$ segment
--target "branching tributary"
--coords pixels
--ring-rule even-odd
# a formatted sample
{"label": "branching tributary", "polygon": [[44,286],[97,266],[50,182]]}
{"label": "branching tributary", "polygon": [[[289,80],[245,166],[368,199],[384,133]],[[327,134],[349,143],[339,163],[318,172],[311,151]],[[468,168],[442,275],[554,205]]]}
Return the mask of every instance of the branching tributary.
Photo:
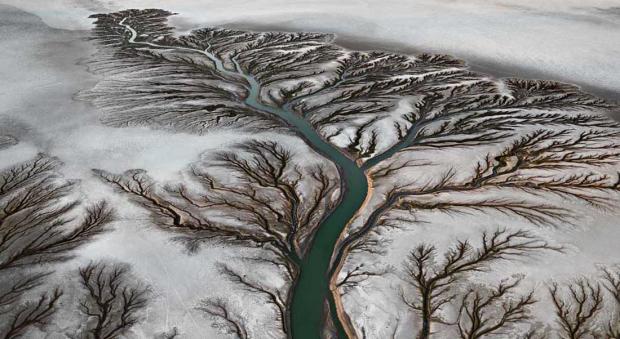
{"label": "branching tributary", "polygon": [[[253,109],[275,115],[288,123],[298,135],[302,137],[309,146],[337,165],[341,179],[341,197],[338,205],[320,225],[315,235],[311,247],[304,258],[299,263],[299,277],[294,286],[290,314],[292,337],[296,339],[317,339],[321,337],[322,325],[324,314],[324,301],[328,298],[333,319],[339,338],[345,338],[346,334],[336,314],[334,298],[329,294],[330,271],[333,271],[330,261],[341,233],[363,204],[369,191],[369,182],[364,170],[390,156],[403,147],[400,144],[368,161],[365,166],[360,166],[335,146],[322,139],[310,122],[292,110],[289,105],[275,107],[261,103],[260,98],[261,84],[250,74],[245,73],[237,62],[233,70],[227,69],[219,58],[208,51],[180,46],[165,46],[150,42],[136,42],[137,32],[123,20],[119,24],[125,27],[132,35],[127,42],[157,48],[176,49],[201,53],[211,60],[220,74],[234,78],[243,78],[247,83],[246,87],[249,93],[244,102]],[[339,259],[345,257],[339,252],[335,257]]]}

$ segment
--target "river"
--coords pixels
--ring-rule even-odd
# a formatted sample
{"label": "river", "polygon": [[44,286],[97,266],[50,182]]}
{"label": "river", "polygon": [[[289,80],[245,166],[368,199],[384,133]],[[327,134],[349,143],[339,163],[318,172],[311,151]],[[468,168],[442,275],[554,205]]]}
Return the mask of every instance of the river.
{"label": "river", "polygon": [[[294,285],[290,313],[292,337],[296,339],[316,339],[321,337],[322,325],[324,318],[324,302],[328,297],[333,320],[339,338],[345,338],[346,334],[335,313],[334,301],[329,293],[330,269],[330,259],[341,233],[365,201],[368,191],[368,180],[363,169],[339,149],[323,139],[309,122],[293,111],[289,104],[278,107],[263,104],[260,100],[261,85],[252,75],[244,72],[236,62],[234,70],[227,69],[219,58],[208,51],[179,46],[173,48],[192,51],[205,55],[212,61],[219,72],[229,76],[242,77],[247,81],[249,94],[243,102],[258,111],[276,115],[282,119],[312,148],[337,166],[341,180],[340,184],[341,194],[338,206],[320,224],[307,254],[300,262],[298,280]],[[132,34],[127,42],[159,48],[172,48],[149,42],[136,42],[137,32],[123,20],[118,23],[124,27]]]}

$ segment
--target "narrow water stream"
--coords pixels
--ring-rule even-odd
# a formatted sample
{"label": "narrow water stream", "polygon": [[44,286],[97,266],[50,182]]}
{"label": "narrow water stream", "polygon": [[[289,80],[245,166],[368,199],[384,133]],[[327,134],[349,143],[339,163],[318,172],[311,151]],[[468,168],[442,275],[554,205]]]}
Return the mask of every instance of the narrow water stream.
{"label": "narrow water stream", "polygon": [[[291,309],[291,321],[292,337],[296,339],[317,339],[321,337],[325,299],[329,300],[333,318],[339,338],[347,337],[335,313],[336,309],[333,300],[329,294],[329,282],[330,260],[340,234],[364,202],[368,191],[368,183],[364,170],[337,148],[321,138],[312,125],[301,116],[292,111],[289,104],[282,107],[276,107],[263,104],[260,100],[261,86],[253,76],[244,72],[241,66],[235,62],[235,70],[228,70],[219,58],[208,51],[178,46],[174,48],[202,53],[210,59],[221,74],[236,77],[242,77],[247,81],[249,94],[243,102],[254,109],[276,115],[287,122],[313,149],[337,165],[341,180],[341,198],[339,204],[319,226],[310,249],[300,264],[300,276],[294,288]],[[136,42],[137,32],[130,26],[124,23],[124,19],[118,23],[132,33],[127,42],[159,48],[172,48],[149,42]]]}
{"label": "narrow water stream", "polygon": [[[364,202],[368,191],[368,185],[367,178],[363,170],[351,159],[346,156],[336,147],[321,138],[312,125],[302,117],[291,110],[289,106],[279,107],[269,106],[260,102],[260,91],[261,87],[254,77],[242,71],[240,66],[236,64],[237,74],[243,76],[249,84],[249,95],[245,100],[246,104],[258,110],[275,114],[289,123],[303,138],[312,148],[337,165],[341,179],[341,199],[338,205],[319,226],[311,247],[306,256],[301,262],[300,269],[300,276],[294,289],[291,310],[291,319],[292,337],[296,339],[316,339],[320,338],[324,313],[324,302],[327,297],[330,302],[330,309],[335,313],[335,306],[332,299],[329,295],[329,276],[330,260],[340,234]],[[339,338],[346,338],[345,332],[334,313],[333,318]],[[215,56],[208,54],[214,61],[219,70],[223,65]],[[231,72],[223,68],[222,72]]]}

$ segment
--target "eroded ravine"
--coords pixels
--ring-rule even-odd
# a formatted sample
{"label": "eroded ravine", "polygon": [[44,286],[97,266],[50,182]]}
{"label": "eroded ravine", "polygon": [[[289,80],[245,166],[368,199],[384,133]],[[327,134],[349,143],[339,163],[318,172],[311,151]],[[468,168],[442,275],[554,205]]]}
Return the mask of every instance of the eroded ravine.
{"label": "eroded ravine", "polygon": [[299,339],[316,339],[321,337],[322,325],[324,318],[324,301],[329,298],[333,321],[340,338],[347,337],[335,311],[335,302],[329,293],[330,269],[330,261],[340,235],[363,204],[369,191],[368,179],[363,168],[336,147],[323,139],[309,122],[292,110],[290,106],[276,107],[263,104],[260,100],[261,85],[252,75],[245,72],[236,62],[234,70],[227,69],[219,58],[208,51],[179,46],[165,46],[150,42],[135,41],[137,32],[123,20],[118,23],[131,33],[128,43],[160,48],[174,48],[203,54],[213,62],[217,71],[224,75],[244,78],[247,83],[248,96],[244,99],[244,103],[256,110],[276,115],[290,125],[299,136],[303,138],[310,147],[337,165],[341,179],[341,197],[338,205],[319,226],[309,251],[300,263],[300,275],[294,286],[291,307],[291,321],[292,337]]}

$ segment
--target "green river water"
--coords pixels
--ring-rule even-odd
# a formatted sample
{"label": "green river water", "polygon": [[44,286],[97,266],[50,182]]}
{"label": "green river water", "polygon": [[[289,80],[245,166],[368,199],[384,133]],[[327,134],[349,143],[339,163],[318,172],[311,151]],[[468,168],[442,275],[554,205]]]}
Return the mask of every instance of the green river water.
{"label": "green river water", "polygon": [[[263,104],[259,99],[261,86],[252,75],[245,73],[237,63],[234,71],[227,69],[219,58],[207,51],[184,47],[176,46],[174,48],[202,53],[212,60],[219,72],[231,76],[244,78],[248,84],[249,95],[245,100],[246,104],[254,109],[276,115],[288,123],[295,132],[313,149],[334,163],[338,168],[341,180],[341,197],[338,205],[320,224],[308,253],[299,264],[300,275],[293,291],[291,310],[291,325],[292,337],[296,339],[320,339],[324,317],[324,301],[329,301],[335,327],[339,338],[345,338],[346,334],[336,315],[334,301],[329,293],[330,261],[340,234],[363,203],[368,192],[368,184],[364,169],[369,166],[360,167],[351,159],[321,137],[310,123],[301,116],[292,111],[289,105],[278,107]],[[136,42],[137,32],[123,21],[119,23],[131,32],[129,43],[161,48],[171,48],[148,42]],[[393,154],[393,152],[387,152],[370,160],[374,164]]]}
{"label": "green river water", "polygon": [[[330,302],[330,309],[335,313],[335,306],[329,292],[329,282],[330,260],[338,239],[342,231],[363,203],[368,191],[368,182],[363,170],[351,159],[346,156],[336,147],[322,139],[311,124],[306,120],[291,110],[262,104],[259,100],[260,85],[252,76],[239,72],[250,84],[250,96],[244,101],[250,106],[256,109],[278,115],[292,126],[312,148],[337,165],[341,179],[341,199],[338,205],[320,225],[316,233],[310,249],[300,264],[300,276],[294,289],[291,308],[291,321],[292,337],[296,339],[320,339],[324,314],[324,303],[327,297]],[[339,339],[347,337],[342,327],[334,313],[332,313]],[[221,62],[216,62],[218,69],[222,67]]]}

